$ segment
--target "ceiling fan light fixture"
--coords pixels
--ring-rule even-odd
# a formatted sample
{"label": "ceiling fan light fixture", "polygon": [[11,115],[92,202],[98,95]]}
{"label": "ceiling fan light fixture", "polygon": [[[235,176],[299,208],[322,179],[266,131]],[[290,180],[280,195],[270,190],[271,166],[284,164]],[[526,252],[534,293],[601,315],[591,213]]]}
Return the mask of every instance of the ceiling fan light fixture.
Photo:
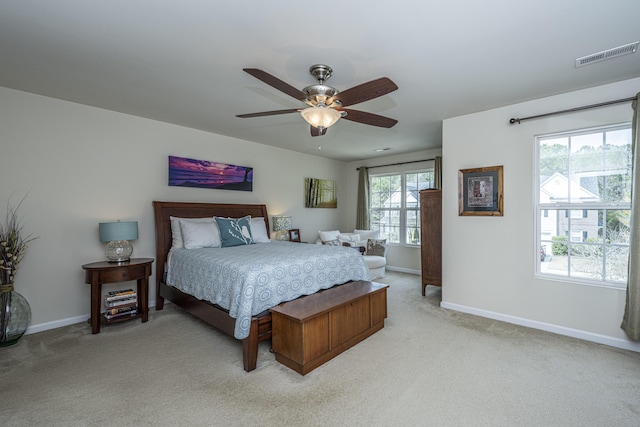
{"label": "ceiling fan light fixture", "polygon": [[299,112],[307,123],[316,128],[328,128],[337,122],[341,117],[341,113],[335,109],[321,106],[317,106],[304,109]]}

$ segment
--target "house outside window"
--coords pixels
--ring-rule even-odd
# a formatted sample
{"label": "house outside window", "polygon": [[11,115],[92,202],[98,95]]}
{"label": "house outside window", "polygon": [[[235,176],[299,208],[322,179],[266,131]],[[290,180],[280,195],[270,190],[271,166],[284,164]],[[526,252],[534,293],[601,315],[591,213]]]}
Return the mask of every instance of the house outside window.
{"label": "house outside window", "polygon": [[572,281],[616,287],[626,288],[630,230],[631,170],[631,129],[629,125],[618,125],[536,137],[537,158],[536,181],[539,186],[536,196],[536,275],[548,277],[562,277]]}
{"label": "house outside window", "polygon": [[388,243],[412,245],[420,245],[420,217],[419,190],[433,188],[434,182],[434,174],[432,169],[408,172],[374,175],[370,175],[370,208],[371,228],[378,231],[381,239],[387,239]]}

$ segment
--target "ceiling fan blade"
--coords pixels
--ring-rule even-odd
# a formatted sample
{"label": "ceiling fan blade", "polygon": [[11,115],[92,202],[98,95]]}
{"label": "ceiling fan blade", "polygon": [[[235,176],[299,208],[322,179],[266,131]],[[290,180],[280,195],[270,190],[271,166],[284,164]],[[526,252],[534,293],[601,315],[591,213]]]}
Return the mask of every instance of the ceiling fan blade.
{"label": "ceiling fan blade", "polygon": [[312,138],[313,137],[326,135],[327,128],[323,128],[320,130],[319,128],[312,126],[310,126],[310,130]]}
{"label": "ceiling fan blade", "polygon": [[398,89],[398,86],[393,81],[386,77],[383,77],[378,79],[356,86],[341,92],[331,98],[327,103],[328,106],[333,100],[338,99],[341,103],[343,107],[346,106],[358,104],[387,94]]}
{"label": "ceiling fan blade", "polygon": [[236,115],[236,117],[243,118],[259,117],[275,115],[292,113],[297,112],[300,110],[298,109],[287,109],[285,110],[276,110],[263,112],[244,114]]}
{"label": "ceiling fan blade", "polygon": [[386,128],[390,128],[394,126],[398,121],[394,119],[378,115],[371,113],[361,111],[348,109],[341,109],[339,110],[347,112],[347,115],[341,118],[364,124]]}
{"label": "ceiling fan blade", "polygon": [[306,99],[306,94],[298,89],[262,70],[255,68],[244,68],[243,70],[249,74],[269,85],[294,98],[303,101]]}

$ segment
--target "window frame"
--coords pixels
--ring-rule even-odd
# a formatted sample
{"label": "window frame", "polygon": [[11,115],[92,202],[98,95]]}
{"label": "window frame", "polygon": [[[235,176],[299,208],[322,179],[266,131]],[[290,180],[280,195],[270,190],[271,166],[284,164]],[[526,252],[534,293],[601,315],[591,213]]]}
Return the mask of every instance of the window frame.
{"label": "window frame", "polygon": [[372,218],[375,212],[398,212],[399,218],[399,242],[394,242],[387,240],[388,244],[393,245],[415,247],[420,247],[421,243],[412,243],[407,241],[407,215],[409,211],[415,211],[417,226],[420,231],[420,199],[419,194],[420,188],[417,189],[416,207],[407,207],[407,175],[424,173],[431,174],[429,183],[433,188],[434,180],[434,167],[422,169],[379,173],[369,175],[369,188],[373,189],[373,184],[372,180],[388,176],[400,176],[400,188],[401,198],[400,207],[384,208],[373,208],[373,200],[374,194],[370,189],[369,202],[369,213]]}
{"label": "window frame", "polygon": [[[626,245],[612,242],[607,243],[606,237],[601,244],[589,244],[595,247],[599,246],[603,247],[602,264],[603,280],[572,275],[570,260],[565,275],[545,273],[542,269],[541,251],[544,243],[542,237],[542,218],[548,218],[551,212],[556,212],[555,216],[566,215],[569,225],[567,240],[567,244],[588,244],[584,238],[585,231],[581,231],[583,237],[581,242],[572,242],[572,233],[571,224],[572,220],[586,218],[589,210],[602,211],[605,218],[607,211],[631,210],[631,202],[611,202],[607,201],[595,202],[574,202],[568,201],[564,202],[544,203],[540,201],[541,185],[540,152],[541,142],[550,139],[566,137],[574,137],[598,133],[605,133],[613,131],[631,129],[631,123],[624,123],[599,126],[576,130],[538,135],[534,139],[534,201],[533,205],[535,222],[535,245],[534,249],[536,264],[534,277],[580,284],[600,286],[617,289],[626,289],[626,282],[620,281],[607,280],[607,260],[605,249],[617,247],[629,247],[629,241]],[[567,160],[570,166],[572,153],[569,148]],[[573,216],[570,211],[578,211],[582,214]],[[606,225],[602,225],[604,231],[606,236]],[[552,232],[549,242],[554,236]],[[568,175],[571,176],[571,168]]]}

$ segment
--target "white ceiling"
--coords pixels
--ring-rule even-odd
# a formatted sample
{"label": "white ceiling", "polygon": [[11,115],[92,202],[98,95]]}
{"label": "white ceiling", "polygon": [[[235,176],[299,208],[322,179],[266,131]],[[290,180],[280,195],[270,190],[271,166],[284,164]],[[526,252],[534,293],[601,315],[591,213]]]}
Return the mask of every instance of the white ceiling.
{"label": "white ceiling", "polygon": [[[406,1],[353,0],[310,2],[297,1],[133,0],[88,1],[82,0],[5,0],[0,2],[0,85],[11,88],[163,121],[301,152],[348,161],[402,153],[441,146],[441,123],[443,119],[542,97],[640,76],[640,52],[579,68],[573,66],[576,58],[640,40],[640,0],[542,0],[523,2],[510,0]],[[274,89],[242,71],[246,67],[259,68],[300,89],[315,82],[307,69],[318,62],[331,66],[335,72],[327,84],[341,90],[384,76],[391,78],[400,88],[384,97],[349,107],[397,119],[399,123],[390,130],[341,120],[323,136],[312,138],[306,124],[298,114],[238,119],[236,114],[302,107],[302,103]],[[392,150],[380,153],[374,150],[388,147]]]}

